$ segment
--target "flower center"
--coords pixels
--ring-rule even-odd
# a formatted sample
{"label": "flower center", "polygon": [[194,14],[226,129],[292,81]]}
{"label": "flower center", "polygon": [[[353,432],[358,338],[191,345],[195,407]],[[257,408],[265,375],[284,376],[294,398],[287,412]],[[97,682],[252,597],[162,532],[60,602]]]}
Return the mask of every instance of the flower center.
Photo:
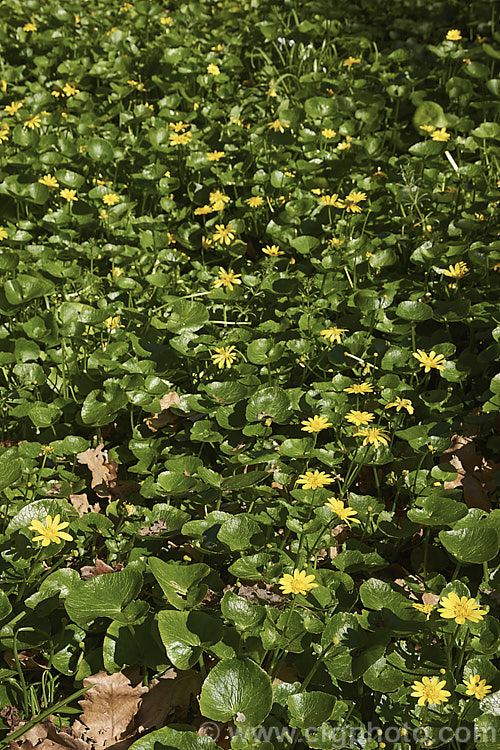
{"label": "flower center", "polygon": [[468,605],[460,604],[460,603],[455,605],[454,609],[455,615],[458,618],[466,618],[468,617],[470,613],[470,609]]}

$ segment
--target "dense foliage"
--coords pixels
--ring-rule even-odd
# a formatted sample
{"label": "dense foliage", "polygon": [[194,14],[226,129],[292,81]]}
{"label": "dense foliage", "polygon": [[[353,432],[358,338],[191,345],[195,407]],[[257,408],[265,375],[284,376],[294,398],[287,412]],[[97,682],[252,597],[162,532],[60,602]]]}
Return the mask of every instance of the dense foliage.
{"label": "dense foliage", "polygon": [[[137,750],[279,747],[426,747],[450,744],[456,749],[500,747],[500,675],[494,663],[500,651],[500,510],[497,506],[500,389],[499,358],[500,33],[495,30],[495,2],[270,0],[179,2],[99,0],[10,0],[0,6],[0,272],[0,618],[2,737],[14,729],[20,748],[33,748],[20,734],[48,716],[94,748],[128,738]],[[89,706],[108,678],[134,694],[126,724],[101,743],[69,726],[84,708],[81,725],[92,731]],[[159,709],[152,722],[131,720],[168,671],[169,685],[189,680],[188,699]],[[337,741],[338,729],[359,729]]]}

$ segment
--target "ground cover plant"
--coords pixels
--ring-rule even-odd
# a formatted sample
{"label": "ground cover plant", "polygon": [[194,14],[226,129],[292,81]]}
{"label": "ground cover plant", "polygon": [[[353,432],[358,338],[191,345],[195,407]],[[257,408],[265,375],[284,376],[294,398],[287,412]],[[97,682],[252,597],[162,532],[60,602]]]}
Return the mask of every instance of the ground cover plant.
{"label": "ground cover plant", "polygon": [[306,747],[419,748],[447,746],[468,750],[500,747],[500,651],[499,366],[500,39],[493,2],[269,0],[204,2],[11,0],[0,6],[0,313],[0,747],[14,750],[177,749]]}

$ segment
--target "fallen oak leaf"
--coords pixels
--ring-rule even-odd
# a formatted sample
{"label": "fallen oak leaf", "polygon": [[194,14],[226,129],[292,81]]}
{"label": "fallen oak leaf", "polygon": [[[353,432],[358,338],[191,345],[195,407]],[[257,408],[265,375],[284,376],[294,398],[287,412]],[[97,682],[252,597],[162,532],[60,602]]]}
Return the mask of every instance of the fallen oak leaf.
{"label": "fallen oak leaf", "polygon": [[109,674],[101,671],[83,680],[83,685],[90,688],[79,702],[83,711],[78,720],[88,729],[87,736],[100,749],[108,748],[125,739],[130,732],[134,731],[134,720],[143,695],[148,689],[140,684],[133,688],[129,679],[122,673]]}
{"label": "fallen oak leaf", "polygon": [[174,714],[173,718],[176,722],[184,720],[188,714],[195,696],[199,694],[203,680],[201,673],[194,670],[178,671],[171,667],[157,679],[153,679],[150,683],[148,692],[144,697],[136,719],[139,730],[160,728],[166,725],[170,715]]}
{"label": "fallen oak leaf", "polygon": [[77,460],[80,464],[87,465],[92,474],[91,487],[99,494],[98,488],[102,485],[109,487],[110,483],[117,479],[117,466],[116,462],[108,462],[108,451],[104,449],[104,445],[100,444],[95,448],[90,448],[76,455]]}
{"label": "fallen oak leaf", "polygon": [[154,432],[168,425],[173,426],[180,418],[170,410],[170,406],[176,406],[180,404],[180,399],[178,395],[175,391],[171,391],[163,396],[159,401],[161,409],[159,413],[156,413],[144,419],[143,421],[150,430]]}
{"label": "fallen oak leaf", "polygon": [[123,564],[119,563],[114,567],[110,566],[99,558],[97,556],[96,561],[94,566],[81,566],[80,573],[82,580],[88,580],[91,578],[99,575],[113,573],[124,568]]}

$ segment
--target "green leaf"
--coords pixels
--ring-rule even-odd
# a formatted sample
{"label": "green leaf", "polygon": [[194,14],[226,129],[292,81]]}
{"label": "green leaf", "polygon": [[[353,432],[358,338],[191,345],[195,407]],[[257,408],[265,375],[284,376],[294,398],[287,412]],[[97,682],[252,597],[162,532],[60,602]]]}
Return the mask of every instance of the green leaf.
{"label": "green leaf", "polygon": [[266,471],[249,471],[246,473],[242,473],[229,477],[223,478],[221,485],[224,490],[231,490],[233,491],[238,490],[258,484],[265,480],[269,479],[269,473]]}
{"label": "green leaf", "polygon": [[54,287],[53,283],[47,280],[26,274],[18,274],[15,279],[6,281],[4,285],[5,296],[10,305],[21,305],[31,300],[48,294],[52,291]]}
{"label": "green leaf", "polygon": [[377,579],[372,578],[362,584],[359,591],[361,600],[364,606],[377,611],[385,609],[389,610],[402,619],[412,619],[413,613],[410,602],[400,593],[393,590],[387,582]]}
{"label": "green leaf", "polygon": [[183,565],[169,564],[158,558],[150,557],[148,561],[149,566],[171,605],[180,610],[191,609],[203,600],[208,590],[208,586],[200,582],[211,572],[209,566],[202,563]]}
{"label": "green leaf", "polygon": [[86,581],[77,581],[70,591],[65,601],[65,608],[71,620],[82,625],[100,617],[106,617],[126,623],[132,622],[141,614],[137,608],[126,609],[139,593],[142,587],[143,578],[142,573],[142,564],[130,563],[121,571],[96,576]]}
{"label": "green leaf", "polygon": [[160,487],[168,493],[174,495],[178,494],[182,495],[192,490],[197,485],[197,481],[193,477],[187,476],[182,471],[166,471],[159,474],[157,478],[157,481]]}
{"label": "green leaf", "polygon": [[184,612],[169,610],[161,610],[158,615],[158,626],[161,638],[169,658],[173,665],[179,669],[186,670],[191,668],[198,660],[204,648],[216,643],[222,638],[223,630],[221,621],[205,613],[196,611]]}
{"label": "green leaf", "polygon": [[53,404],[49,404],[36,403],[31,408],[28,416],[36,427],[41,428],[46,428],[58,421],[62,414],[61,410]]}
{"label": "green leaf", "polygon": [[8,487],[12,486],[17,481],[21,474],[22,470],[22,463],[16,455],[3,454],[5,455],[0,456],[0,491],[2,491]]}
{"label": "green leaf", "polygon": [[304,106],[307,116],[316,119],[321,119],[329,116],[333,114],[337,111],[337,104],[333,98],[318,97],[312,97],[306,100]]}
{"label": "green leaf", "polygon": [[207,736],[201,736],[197,733],[191,730],[183,731],[177,731],[168,727],[165,727],[149,733],[134,742],[130,746],[129,750],[217,750],[218,746],[215,744],[214,740]]}
{"label": "green leaf", "polygon": [[4,619],[9,615],[12,610],[12,607],[10,603],[9,599],[4,591],[0,589],[0,621]]}
{"label": "green leaf", "polygon": [[284,390],[278,387],[269,387],[261,389],[250,398],[246,410],[246,417],[250,422],[261,421],[270,418],[281,424],[286,423],[291,415],[292,407],[289,397]]}
{"label": "green leaf", "polygon": [[387,663],[385,657],[381,657],[365,671],[363,675],[363,680],[366,685],[373,690],[384,693],[393,692],[397,690],[403,685],[404,681],[403,673],[399,670]]}
{"label": "green leaf", "polygon": [[423,508],[413,508],[408,511],[407,516],[413,522],[421,525],[428,526],[451,525],[468,514],[468,508],[462,503],[447,497],[430,496],[424,499]]}
{"label": "green leaf", "polygon": [[290,241],[290,245],[300,253],[304,255],[308,255],[311,251],[318,247],[320,243],[317,237],[311,236],[300,236]]}
{"label": "green leaf", "polygon": [[424,100],[417,108],[413,117],[413,124],[421,135],[424,131],[420,130],[421,125],[432,125],[436,128],[440,128],[445,127],[448,123],[441,105],[430,100]]}
{"label": "green leaf", "polygon": [[224,617],[232,622],[240,632],[254,629],[262,624],[266,616],[266,611],[264,607],[260,605],[252,603],[246,599],[237,595],[231,591],[227,591],[224,595],[221,601],[221,611]]}
{"label": "green leaf", "polygon": [[329,719],[332,713],[336,700],[335,696],[319,691],[306,692],[296,693],[288,697],[287,704],[290,712],[291,722],[291,726],[304,728],[309,727],[316,727]]}
{"label": "green leaf", "polygon": [[203,685],[200,698],[200,708],[202,715],[211,719],[223,722],[232,721],[238,726],[259,726],[269,714],[272,704],[272,691],[270,677],[257,664],[248,658],[242,659],[233,658],[219,662],[210,672]]}
{"label": "green leaf", "polygon": [[247,515],[242,514],[233,516],[229,519],[224,521],[217,535],[218,539],[229,547],[231,551],[248,549],[256,544],[255,538],[261,534],[261,529],[259,524]]}
{"label": "green leaf", "polygon": [[417,301],[405,301],[400,303],[396,309],[396,314],[401,318],[412,321],[424,321],[433,317],[433,312],[431,307],[425,303]]}
{"label": "green leaf", "polygon": [[99,137],[94,137],[89,140],[86,152],[92,160],[105,163],[112,161],[114,154],[113,149],[109,142]]}
{"label": "green leaf", "polygon": [[470,134],[473,136],[480,138],[487,138],[500,139],[500,125],[495,122],[483,122],[480,126],[472,130]]}
{"label": "green leaf", "polygon": [[493,559],[498,553],[500,544],[497,531],[493,528],[489,528],[480,523],[472,527],[455,529],[450,531],[440,531],[439,538],[446,550],[461,562],[468,563],[482,563]]}
{"label": "green leaf", "polygon": [[104,390],[92,390],[84,400],[81,410],[81,415],[82,421],[86,424],[96,426],[102,426],[112,422],[120,410],[126,406],[128,402],[127,396],[125,392],[117,382],[105,383]]}
{"label": "green leaf", "polygon": [[205,305],[199,302],[184,300],[177,300],[173,305],[169,316],[166,323],[168,330],[176,334],[183,332],[191,332],[196,331],[203,327],[209,320],[209,314]]}

